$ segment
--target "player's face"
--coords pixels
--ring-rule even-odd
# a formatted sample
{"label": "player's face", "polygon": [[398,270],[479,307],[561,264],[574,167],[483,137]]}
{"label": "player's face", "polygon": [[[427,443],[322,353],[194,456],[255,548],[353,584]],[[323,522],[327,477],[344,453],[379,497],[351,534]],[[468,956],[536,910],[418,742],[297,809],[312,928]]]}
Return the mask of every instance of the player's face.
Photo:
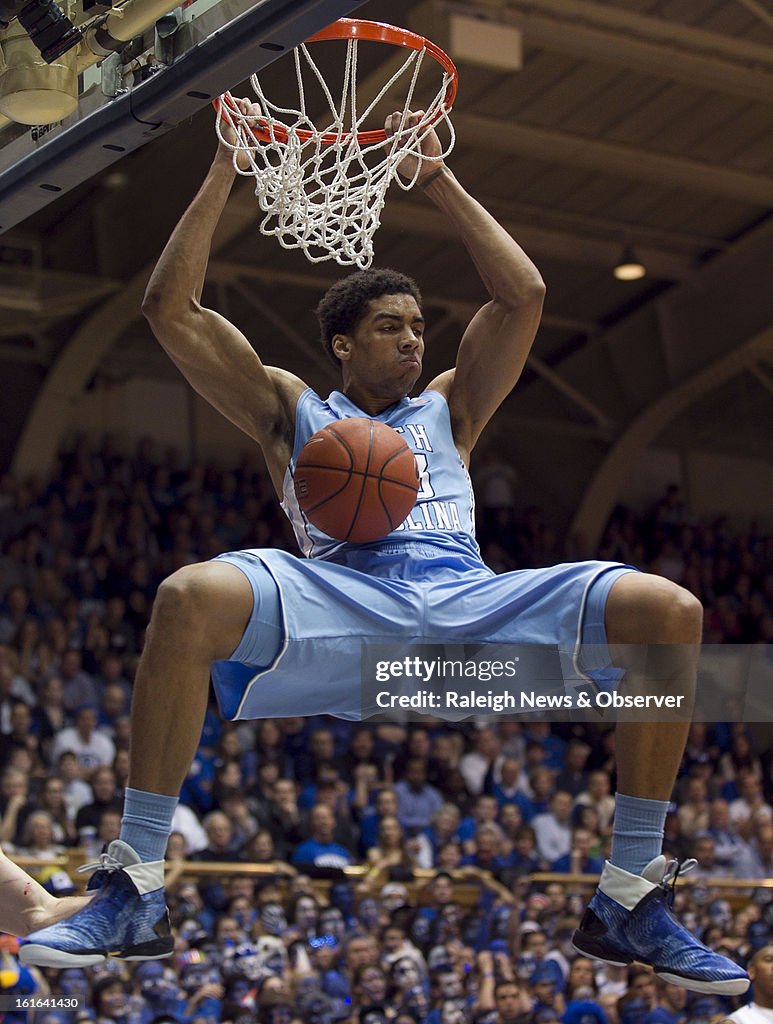
{"label": "player's face", "polygon": [[380,296],[370,301],[368,310],[351,335],[344,338],[344,351],[338,355],[345,360],[350,375],[357,383],[374,390],[376,394],[400,397],[409,393],[420,376],[424,349],[424,319],[414,297],[406,294]]}

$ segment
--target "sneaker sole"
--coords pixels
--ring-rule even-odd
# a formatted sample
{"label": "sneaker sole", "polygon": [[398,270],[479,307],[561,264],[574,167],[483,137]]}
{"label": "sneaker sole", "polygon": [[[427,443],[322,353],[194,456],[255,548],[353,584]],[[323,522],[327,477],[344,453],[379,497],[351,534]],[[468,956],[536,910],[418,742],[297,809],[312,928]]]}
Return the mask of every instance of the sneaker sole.
{"label": "sneaker sole", "polygon": [[61,968],[68,967],[83,967],[92,966],[103,962],[108,958],[103,954],[98,952],[92,953],[69,953],[42,945],[30,944],[21,946],[18,953],[18,959],[24,965]]}
{"label": "sneaker sole", "polygon": [[70,967],[87,967],[102,963],[111,958],[126,962],[132,962],[167,959],[173,955],[174,949],[155,953],[139,953],[123,955],[118,954],[88,953],[70,953],[41,945],[31,944],[20,947],[18,958],[22,964],[31,966],[61,968]]}
{"label": "sneaker sole", "polygon": [[703,982],[697,979],[685,978],[679,975],[671,973],[664,969],[654,968],[654,972],[659,978],[671,984],[699,993],[722,995],[740,995],[746,992],[750,985],[750,980],[742,978],[708,981]]}
{"label": "sneaker sole", "polygon": [[[722,995],[740,995],[746,992],[750,984],[749,978],[741,978],[706,981],[686,977],[670,972],[667,968],[653,967],[654,973],[663,980],[674,985],[699,993]],[[596,940],[575,932],[572,942],[573,947],[581,954],[614,966],[628,966],[636,960],[616,950],[604,949]],[[641,963],[646,963],[646,961],[635,961]]]}

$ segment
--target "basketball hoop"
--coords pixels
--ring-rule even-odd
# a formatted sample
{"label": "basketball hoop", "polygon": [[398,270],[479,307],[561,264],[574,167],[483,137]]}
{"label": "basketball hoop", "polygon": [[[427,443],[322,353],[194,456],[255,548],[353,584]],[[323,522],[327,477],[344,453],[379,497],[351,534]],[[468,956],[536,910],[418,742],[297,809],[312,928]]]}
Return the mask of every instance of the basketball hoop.
{"label": "basketball hoop", "polygon": [[[214,103],[217,109],[216,130],[221,143],[233,151],[234,164],[239,174],[252,176],[262,216],[260,232],[275,236],[285,249],[301,248],[312,263],[333,259],[365,270],[373,260],[373,236],[379,226],[387,189],[394,178],[405,191],[417,182],[423,160],[442,160],[453,148],[455,137],[449,114],[456,94],[458,78],[454,64],[441,48],[418,34],[388,25],[356,19],[340,19],[293,50],[298,91],[296,106],[280,106],[267,99],[256,74],[250,80],[260,113],[242,114],[229,92]],[[408,51],[405,61],[360,111],[357,100],[359,46],[362,41],[402,47]],[[346,41],[346,57],[340,99],[336,101],[308,46],[333,40]],[[421,141],[439,124],[447,125],[450,140],[437,158],[421,154]],[[365,127],[387,102],[393,111],[401,107],[401,120],[390,139],[384,130]],[[396,174],[399,165],[409,153],[419,158],[412,178],[405,182]],[[426,79],[434,67],[434,97],[426,101]],[[328,122],[319,128],[307,110],[314,104],[324,111],[317,120]],[[425,111],[416,125],[408,122],[413,107]],[[234,132],[236,142],[226,141],[222,133],[225,124]],[[239,155],[245,156],[248,167],[239,167]]]}

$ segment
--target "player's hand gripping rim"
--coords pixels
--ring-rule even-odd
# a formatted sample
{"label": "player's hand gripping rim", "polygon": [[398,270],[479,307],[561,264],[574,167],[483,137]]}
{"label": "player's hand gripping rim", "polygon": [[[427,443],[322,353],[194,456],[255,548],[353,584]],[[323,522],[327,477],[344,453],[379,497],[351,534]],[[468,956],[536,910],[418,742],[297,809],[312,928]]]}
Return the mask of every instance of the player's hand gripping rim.
{"label": "player's hand gripping rim", "polygon": [[[426,180],[445,168],[442,158],[443,149],[434,128],[430,128],[422,133],[417,140],[419,152],[414,147],[408,150],[398,166],[398,172],[405,181],[414,182],[421,187]],[[413,111],[396,111],[386,117],[384,127],[387,138],[386,147],[391,146],[395,135],[407,135],[418,126],[425,115],[425,110]],[[398,138],[398,149],[400,143]]]}
{"label": "player's hand gripping rim", "polygon": [[[260,148],[259,140],[251,137],[251,129],[257,126],[263,120],[260,106],[245,98],[231,97],[231,104],[237,109],[238,114],[234,113],[227,101],[220,99],[217,113],[219,148],[231,161],[236,151],[236,166],[241,171],[250,171],[253,167],[247,150]],[[234,125],[243,126],[247,131],[238,133]]]}

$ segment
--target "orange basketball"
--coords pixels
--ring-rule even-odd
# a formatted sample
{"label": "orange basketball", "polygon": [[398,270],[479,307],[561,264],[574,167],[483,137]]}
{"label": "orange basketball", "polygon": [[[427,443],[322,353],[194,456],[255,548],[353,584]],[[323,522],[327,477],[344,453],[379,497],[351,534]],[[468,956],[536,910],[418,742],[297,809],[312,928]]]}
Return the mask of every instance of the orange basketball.
{"label": "orange basketball", "polygon": [[390,427],[378,421],[359,417],[335,421],[314,434],[302,449],[295,466],[294,485],[300,508],[313,525],[336,540],[365,544],[383,537],[402,523],[415,504],[419,483],[416,459],[401,436]]}

